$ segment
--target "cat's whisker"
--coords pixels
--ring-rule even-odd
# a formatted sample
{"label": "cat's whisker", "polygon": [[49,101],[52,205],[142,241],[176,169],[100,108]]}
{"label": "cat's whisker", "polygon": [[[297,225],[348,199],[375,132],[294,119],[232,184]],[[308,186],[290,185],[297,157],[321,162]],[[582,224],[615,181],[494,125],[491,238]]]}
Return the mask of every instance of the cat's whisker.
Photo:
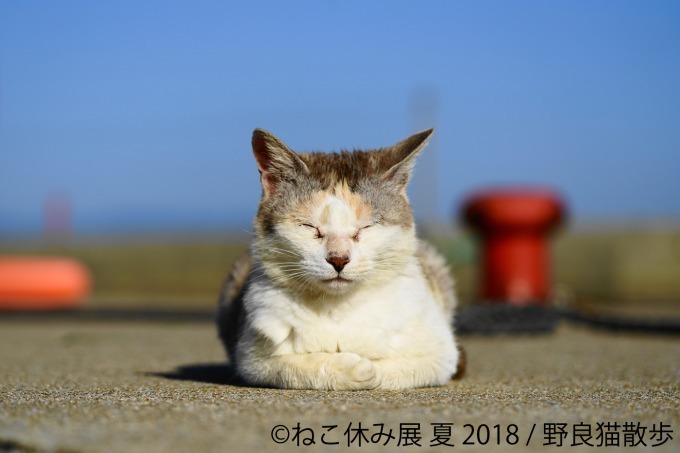
{"label": "cat's whisker", "polygon": [[308,267],[304,266],[291,266],[283,269],[284,271],[291,272],[299,271],[305,273],[309,273],[310,271],[310,269]]}
{"label": "cat's whisker", "polygon": [[269,244],[264,244],[262,248],[265,255],[269,255],[273,253],[280,254],[284,254],[293,256],[297,257],[301,257],[300,253],[294,250],[277,247]]}
{"label": "cat's whisker", "polygon": [[304,283],[301,288],[301,292],[304,292],[309,286],[313,281],[313,279],[308,277],[302,282]]}
{"label": "cat's whisker", "polygon": [[270,248],[266,251],[269,253],[273,253],[286,254],[293,256],[301,256],[299,253],[291,250],[275,248]]}
{"label": "cat's whisker", "polygon": [[307,269],[303,266],[298,265],[294,265],[286,266],[280,265],[275,266],[280,270],[285,271],[299,270],[303,270]]}
{"label": "cat's whisker", "polygon": [[275,261],[276,265],[284,266],[288,266],[292,265],[301,266],[301,267],[305,265],[303,262],[297,261]]}
{"label": "cat's whisker", "polygon": [[266,256],[262,257],[264,259],[271,259],[272,257],[276,258],[299,259],[303,258],[301,255],[295,254],[285,251],[279,251],[273,250],[268,252]]}

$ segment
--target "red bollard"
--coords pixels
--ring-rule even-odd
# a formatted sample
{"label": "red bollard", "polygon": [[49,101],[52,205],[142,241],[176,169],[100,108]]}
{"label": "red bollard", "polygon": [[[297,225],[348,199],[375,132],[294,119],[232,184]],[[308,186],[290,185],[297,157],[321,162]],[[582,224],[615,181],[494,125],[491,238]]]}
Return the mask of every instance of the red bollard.
{"label": "red bollard", "polygon": [[481,268],[481,285],[480,298],[486,302],[504,302],[514,305],[548,305],[551,286],[549,255],[547,240],[548,233],[562,222],[564,210],[560,197],[554,192],[546,189],[532,188],[503,188],[478,192],[469,197],[463,206],[463,220],[481,235],[483,242],[483,254]]}

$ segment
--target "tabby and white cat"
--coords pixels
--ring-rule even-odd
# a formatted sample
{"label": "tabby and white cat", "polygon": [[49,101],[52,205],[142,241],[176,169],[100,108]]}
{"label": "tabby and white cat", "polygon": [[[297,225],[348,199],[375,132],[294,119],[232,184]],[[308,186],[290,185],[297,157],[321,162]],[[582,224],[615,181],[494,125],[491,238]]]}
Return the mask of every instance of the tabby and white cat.
{"label": "tabby and white cat", "polygon": [[252,140],[253,152],[260,172],[263,191],[255,221],[255,238],[249,254],[236,262],[223,288],[218,313],[218,330],[238,374],[247,384],[299,389],[346,390],[371,389],[401,389],[445,384],[456,372],[461,358],[452,331],[452,316],[456,302],[452,280],[444,259],[430,246],[416,238],[413,215],[405,192],[416,158],[434,130],[422,131],[393,146],[376,150],[333,153],[295,153],[272,134],[256,128]]}

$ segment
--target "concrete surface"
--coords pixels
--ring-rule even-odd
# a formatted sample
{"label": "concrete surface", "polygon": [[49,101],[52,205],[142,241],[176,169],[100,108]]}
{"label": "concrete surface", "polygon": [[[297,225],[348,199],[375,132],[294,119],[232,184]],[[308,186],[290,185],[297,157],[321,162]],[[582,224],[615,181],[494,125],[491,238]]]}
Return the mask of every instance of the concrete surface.
{"label": "concrete surface", "polygon": [[[634,437],[623,423],[640,423],[641,438],[649,448],[667,438],[667,442],[653,451],[680,451],[680,346],[679,337],[606,333],[563,324],[555,335],[528,337],[465,337],[461,340],[468,352],[468,375],[443,387],[398,392],[378,391],[342,392],[296,391],[241,387],[230,378],[222,349],[211,323],[137,323],[0,320],[0,451],[231,451],[341,451],[347,449],[349,439],[354,450],[369,451],[429,450],[437,434],[446,434],[447,426],[434,423],[453,423],[451,440],[455,450],[483,451],[490,446],[515,451],[556,449],[542,444],[550,441],[550,429],[566,431],[561,450],[592,451],[605,439],[620,445]],[[571,447],[574,434],[590,427],[592,446]],[[398,445],[401,431],[403,445],[416,434],[422,447]],[[395,437],[379,436],[380,424]],[[303,445],[313,431],[315,445]],[[279,445],[272,440],[272,433],[281,439],[290,438]],[[472,445],[463,445],[473,428]],[[294,437],[297,424],[303,430],[301,436]]]}

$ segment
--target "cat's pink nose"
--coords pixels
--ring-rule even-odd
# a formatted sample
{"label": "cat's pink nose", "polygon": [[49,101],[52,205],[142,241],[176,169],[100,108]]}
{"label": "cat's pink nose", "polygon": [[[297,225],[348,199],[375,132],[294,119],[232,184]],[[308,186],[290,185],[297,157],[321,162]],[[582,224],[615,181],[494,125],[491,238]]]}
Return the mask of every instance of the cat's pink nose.
{"label": "cat's pink nose", "polygon": [[326,261],[333,266],[333,267],[338,273],[342,271],[346,264],[350,261],[348,256],[332,256],[328,258],[327,257]]}

